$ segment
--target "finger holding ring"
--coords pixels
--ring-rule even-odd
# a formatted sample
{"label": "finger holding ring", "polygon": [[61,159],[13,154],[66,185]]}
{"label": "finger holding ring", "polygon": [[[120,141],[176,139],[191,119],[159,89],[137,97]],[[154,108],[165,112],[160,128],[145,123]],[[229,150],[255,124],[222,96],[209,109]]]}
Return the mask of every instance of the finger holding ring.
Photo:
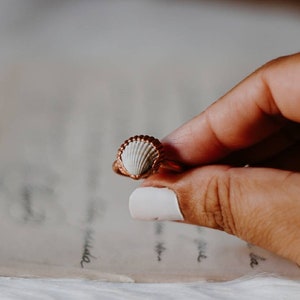
{"label": "finger holding ring", "polygon": [[176,172],[181,172],[184,170],[184,166],[178,162],[165,159],[165,152],[162,143],[157,139],[151,136],[145,135],[136,135],[126,140],[119,148],[117,153],[117,157],[113,164],[113,170],[118,174],[129,177],[136,180],[149,177],[151,175],[156,173],[161,168],[167,169]]}

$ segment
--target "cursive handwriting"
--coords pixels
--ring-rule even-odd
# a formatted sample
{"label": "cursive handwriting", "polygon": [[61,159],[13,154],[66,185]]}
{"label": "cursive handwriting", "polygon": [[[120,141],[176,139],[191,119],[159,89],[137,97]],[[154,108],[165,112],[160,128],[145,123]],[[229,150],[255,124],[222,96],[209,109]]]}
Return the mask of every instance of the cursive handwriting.
{"label": "cursive handwriting", "polygon": [[252,251],[249,255],[250,259],[250,264],[251,268],[253,268],[258,265],[259,265],[259,261],[264,261],[267,259],[263,257],[253,253]]}
{"label": "cursive handwriting", "polygon": [[206,242],[200,239],[195,239],[194,242],[196,243],[198,251],[197,261],[200,262],[204,259],[208,258],[207,257],[206,252]]}
{"label": "cursive handwriting", "polygon": [[162,253],[167,249],[164,247],[164,243],[162,242],[158,242],[155,247],[155,251],[157,254],[157,261],[161,261],[162,259]]}
{"label": "cursive handwriting", "polygon": [[84,264],[86,263],[90,263],[92,258],[97,259],[91,253],[92,244],[91,243],[93,239],[92,238],[93,231],[90,229],[89,228],[86,232],[84,241],[83,252],[82,257],[80,263],[81,267],[84,268]]}

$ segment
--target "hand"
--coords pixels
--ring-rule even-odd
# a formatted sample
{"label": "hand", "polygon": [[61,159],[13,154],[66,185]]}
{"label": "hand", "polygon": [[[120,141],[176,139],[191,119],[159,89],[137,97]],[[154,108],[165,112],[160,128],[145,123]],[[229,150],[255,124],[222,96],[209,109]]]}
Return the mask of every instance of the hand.
{"label": "hand", "polygon": [[142,186],[133,192],[130,198],[130,212],[134,218],[149,220],[182,220],[182,222],[223,230],[253,244],[260,246],[300,264],[300,172],[300,79],[300,54],[275,59],[263,66],[244,80],[224,96],[209,107],[205,111],[170,134],[163,141],[168,158],[185,164],[191,168],[181,174],[167,173],[158,173],[145,180]]}

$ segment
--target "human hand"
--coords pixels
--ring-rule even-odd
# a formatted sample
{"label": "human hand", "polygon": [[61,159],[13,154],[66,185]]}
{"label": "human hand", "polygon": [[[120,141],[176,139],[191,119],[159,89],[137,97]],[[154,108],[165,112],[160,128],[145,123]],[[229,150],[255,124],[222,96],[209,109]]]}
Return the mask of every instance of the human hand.
{"label": "human hand", "polygon": [[300,172],[300,100],[300,53],[271,61],[252,74],[203,112],[170,134],[163,141],[167,158],[181,162],[190,167],[187,171],[177,174],[166,172],[155,174],[144,181],[142,187],[134,191],[130,197],[129,208],[133,218],[148,220],[175,220],[221,230],[239,237],[250,243],[260,246],[300,264]]}

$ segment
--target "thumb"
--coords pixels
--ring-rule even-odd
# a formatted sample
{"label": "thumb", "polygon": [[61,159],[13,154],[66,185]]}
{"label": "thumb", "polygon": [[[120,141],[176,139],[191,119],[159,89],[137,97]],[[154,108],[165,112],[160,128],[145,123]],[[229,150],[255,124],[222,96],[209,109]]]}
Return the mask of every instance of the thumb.
{"label": "thumb", "polygon": [[205,166],[180,174],[157,174],[145,180],[142,187],[137,189],[130,195],[129,208],[133,218],[145,220],[173,220],[218,229],[237,236],[253,244],[257,245],[294,261],[300,264],[300,174],[291,172],[264,168],[232,168],[225,166]]}

